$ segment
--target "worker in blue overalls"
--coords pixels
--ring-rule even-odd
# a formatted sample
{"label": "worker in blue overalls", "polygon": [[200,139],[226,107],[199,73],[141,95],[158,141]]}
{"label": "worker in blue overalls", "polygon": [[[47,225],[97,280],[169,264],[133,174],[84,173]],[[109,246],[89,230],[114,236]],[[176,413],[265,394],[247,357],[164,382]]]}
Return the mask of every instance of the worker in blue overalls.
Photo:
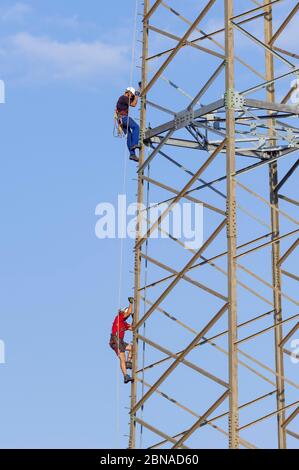
{"label": "worker in blue overalls", "polygon": [[136,155],[136,150],[140,149],[139,138],[140,134],[140,130],[139,126],[129,115],[129,107],[136,107],[138,100],[139,92],[132,87],[128,87],[125,92],[118,100],[116,107],[116,113],[119,121],[122,127],[123,131],[127,136],[127,144],[130,154],[130,159],[138,163],[139,159]]}

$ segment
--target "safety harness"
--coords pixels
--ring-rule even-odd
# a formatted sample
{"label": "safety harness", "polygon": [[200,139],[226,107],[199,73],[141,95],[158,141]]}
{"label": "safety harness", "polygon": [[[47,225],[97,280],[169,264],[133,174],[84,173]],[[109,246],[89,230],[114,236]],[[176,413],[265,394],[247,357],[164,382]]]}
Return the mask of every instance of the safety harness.
{"label": "safety harness", "polygon": [[122,116],[117,109],[116,109],[114,113],[114,125],[113,136],[117,138],[123,138],[125,134],[124,135],[122,120]]}

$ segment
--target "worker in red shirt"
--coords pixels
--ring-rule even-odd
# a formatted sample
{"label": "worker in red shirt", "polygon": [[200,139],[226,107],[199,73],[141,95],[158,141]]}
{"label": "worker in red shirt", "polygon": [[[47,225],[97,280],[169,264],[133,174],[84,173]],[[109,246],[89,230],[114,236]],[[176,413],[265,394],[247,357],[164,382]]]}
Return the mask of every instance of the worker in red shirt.
{"label": "worker in red shirt", "polygon": [[[120,360],[120,365],[124,378],[124,383],[133,382],[134,379],[129,375],[127,373],[127,369],[132,369],[132,346],[124,341],[124,335],[127,330],[132,331],[132,325],[125,321],[132,315],[132,311],[134,299],[131,297],[129,297],[129,307],[119,310],[118,314],[115,318],[113,322],[111,336],[109,344],[112,349],[113,349]],[[126,351],[127,353],[127,359],[126,356]]]}
{"label": "worker in red shirt", "polygon": [[125,92],[118,100],[116,107],[116,115],[125,135],[127,135],[127,144],[130,154],[130,159],[138,163],[139,159],[135,153],[136,149],[140,149],[139,139],[140,137],[140,130],[139,126],[129,115],[129,107],[136,107],[140,93],[141,92],[137,91],[132,87],[128,87]]}

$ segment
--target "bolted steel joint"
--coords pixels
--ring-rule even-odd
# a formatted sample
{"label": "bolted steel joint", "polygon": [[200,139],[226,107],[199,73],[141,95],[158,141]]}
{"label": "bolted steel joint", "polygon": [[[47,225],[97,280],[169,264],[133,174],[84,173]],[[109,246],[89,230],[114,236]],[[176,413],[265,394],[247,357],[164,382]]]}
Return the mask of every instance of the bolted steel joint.
{"label": "bolted steel joint", "polygon": [[194,119],[194,111],[192,110],[186,110],[176,114],[175,117],[174,123],[175,129],[179,129],[180,128],[185,127],[191,123]]}
{"label": "bolted steel joint", "polygon": [[245,99],[241,94],[237,92],[233,89],[229,89],[225,94],[224,96],[225,104],[226,109],[234,110],[238,110],[244,106],[245,104]]}
{"label": "bolted steel joint", "polygon": [[[227,237],[230,238],[236,238],[237,234],[236,215],[236,203],[235,201],[231,203],[227,200],[226,205],[227,228]],[[231,213],[231,222],[229,216]]]}

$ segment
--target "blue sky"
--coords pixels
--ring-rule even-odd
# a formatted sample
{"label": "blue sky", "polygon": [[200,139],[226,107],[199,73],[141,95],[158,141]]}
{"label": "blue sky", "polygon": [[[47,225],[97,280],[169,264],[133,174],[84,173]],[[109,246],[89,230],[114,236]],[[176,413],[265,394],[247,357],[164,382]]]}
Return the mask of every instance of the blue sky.
{"label": "blue sky", "polygon": [[[117,307],[118,242],[114,241],[101,245],[94,233],[96,204],[103,200],[114,200],[122,185],[122,163],[123,149],[112,138],[114,105],[117,97],[127,84],[129,69],[128,42],[131,38],[131,20],[126,8],[112,3],[106,12],[98,1],[90,2],[88,11],[85,2],[77,1],[63,4],[59,1],[39,1],[23,3],[2,2],[0,11],[1,31],[1,72],[6,84],[6,105],[1,108],[2,142],[1,206],[4,219],[1,248],[3,292],[1,303],[2,319],[1,335],[6,345],[6,365],[1,367],[2,400],[1,415],[6,424],[1,429],[0,447],[107,447],[115,445],[115,401],[110,398],[115,392],[115,360],[107,345],[111,320]],[[113,21],[116,15],[120,22]]]}
{"label": "blue sky", "polygon": [[[65,2],[53,0],[2,1],[0,9],[0,75],[6,82],[6,104],[0,108],[2,158],[0,192],[2,223],[0,251],[1,255],[0,281],[2,286],[0,338],[6,342],[6,365],[0,365],[1,407],[0,448],[49,448],[102,448],[127,445],[129,388],[118,382],[118,371],[115,359],[108,346],[110,326],[117,309],[119,292],[120,244],[118,240],[98,240],[95,235],[95,209],[98,203],[104,201],[115,203],[123,189],[124,157],[124,142],[112,138],[114,102],[129,83],[135,2],[99,2],[94,0]],[[124,247],[124,272],[121,293],[121,305],[132,293],[133,243],[126,240]],[[192,95],[199,89],[192,74],[184,75],[184,62],[179,59],[164,75],[175,80]],[[188,102],[162,81],[155,97],[176,111],[182,109]],[[213,60],[197,63],[192,50],[184,59],[194,64],[200,84],[218,61]],[[240,302],[244,316],[265,311],[265,305],[255,304],[249,296],[243,295]],[[136,185],[135,165],[128,164],[126,182],[129,201],[135,201]],[[165,165],[165,182],[177,186],[187,177]],[[189,310],[194,307],[184,300],[187,290],[179,286],[176,302],[166,307]],[[186,27],[171,16],[167,20],[167,29],[181,35]],[[212,31],[219,24],[221,11],[216,9],[204,26]],[[165,419],[172,416],[172,408],[166,411],[157,399],[157,409],[150,404],[147,413],[165,413]],[[195,16],[197,1],[187,0],[184,12],[190,19]],[[241,90],[257,81],[242,72],[239,85]],[[294,33],[290,30],[287,38],[282,38],[281,47],[287,44],[295,50]],[[223,87],[218,84],[207,97],[207,101],[223,93]],[[169,40],[154,39],[153,49],[168,47]],[[262,441],[269,430],[266,423],[259,428],[258,438]],[[166,273],[153,268],[148,274],[151,280]],[[212,438],[208,431],[199,445],[208,447]],[[263,173],[251,181],[253,189],[258,190]],[[163,245],[154,244],[152,252],[164,256]],[[248,53],[248,44],[239,40],[239,53]],[[190,312],[189,323],[198,329],[194,312]],[[275,408],[274,399],[266,409],[257,410],[257,415]],[[179,413],[174,427],[180,429],[184,422]],[[242,194],[240,198],[245,205],[253,207],[247,196]],[[179,385],[176,390],[179,398],[184,398],[184,387]],[[164,318],[163,327],[154,322],[152,334],[164,329]],[[188,158],[183,162],[193,170],[197,165]],[[268,277],[262,259],[258,271]],[[294,297],[297,288],[293,283],[287,292]],[[296,314],[294,305],[287,305],[287,314]],[[245,312],[248,302],[252,302],[255,312]],[[138,82],[139,69],[134,67],[134,83]],[[296,195],[295,183],[290,182],[290,194]],[[260,343],[257,351],[262,354],[266,343]],[[289,85],[285,82],[279,93],[283,94]],[[190,255],[186,253],[177,259],[182,262]],[[163,13],[156,21],[165,25]],[[288,365],[289,372],[295,376],[294,366]],[[265,210],[256,208],[257,214],[263,216]],[[213,274],[208,271],[205,275],[212,282]],[[154,112],[150,117],[153,125],[157,117]],[[137,49],[135,66],[139,63],[139,49]],[[175,332],[170,342],[175,350]],[[215,372],[225,366],[215,363]],[[209,404],[207,395],[203,392],[203,402]],[[264,445],[270,446],[270,431]],[[188,380],[189,375],[183,371],[181,376]],[[217,175],[222,174],[223,168],[220,164]],[[189,399],[196,404],[196,394]],[[199,303],[208,300],[195,297]],[[290,441],[291,448],[297,445],[295,441]],[[224,281],[219,279],[220,285],[225,288]],[[191,338],[184,332],[187,343]],[[290,261],[290,270],[296,265]],[[159,191],[151,196],[160,197]],[[170,258],[176,252],[169,251]]]}

